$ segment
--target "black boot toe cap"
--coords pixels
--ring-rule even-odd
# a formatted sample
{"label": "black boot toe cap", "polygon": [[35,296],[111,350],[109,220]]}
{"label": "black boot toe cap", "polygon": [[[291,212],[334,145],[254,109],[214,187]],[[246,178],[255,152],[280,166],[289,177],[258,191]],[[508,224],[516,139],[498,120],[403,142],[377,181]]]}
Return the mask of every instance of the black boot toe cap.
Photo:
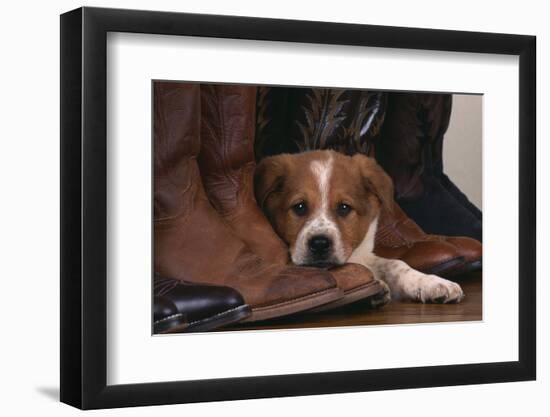
{"label": "black boot toe cap", "polygon": [[178,310],[176,306],[169,298],[161,296],[155,296],[153,301],[153,333],[157,334],[172,331],[177,328],[185,328],[186,322],[186,316],[180,312]]}
{"label": "black boot toe cap", "polygon": [[243,298],[239,292],[229,287],[208,285],[182,282],[164,295],[174,304],[179,312],[185,314],[190,322],[196,322],[211,318],[236,309],[243,306],[245,302]]}

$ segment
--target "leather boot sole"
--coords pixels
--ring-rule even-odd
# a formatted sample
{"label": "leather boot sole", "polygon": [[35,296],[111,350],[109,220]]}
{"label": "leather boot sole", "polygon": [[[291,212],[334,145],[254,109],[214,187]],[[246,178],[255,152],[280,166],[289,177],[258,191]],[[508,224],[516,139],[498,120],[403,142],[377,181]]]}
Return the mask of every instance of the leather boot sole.
{"label": "leather boot sole", "polygon": [[188,323],[179,327],[175,327],[167,331],[163,332],[163,334],[185,333],[196,332],[204,332],[217,329],[223,326],[239,322],[251,315],[251,309],[247,304],[222,312],[210,317]]}
{"label": "leather boot sole", "polygon": [[322,312],[357,302],[378,294],[383,291],[383,287],[376,281],[372,281],[364,285],[345,291],[344,292],[344,296],[340,299],[313,309],[308,312]]}
{"label": "leather boot sole", "polygon": [[160,334],[171,333],[175,331],[180,332],[184,330],[189,326],[185,318],[185,315],[179,313],[168,317],[158,320],[153,323],[153,330],[154,334]]}
{"label": "leather boot sole", "polygon": [[216,329],[226,325],[237,323],[250,316],[252,310],[247,304],[219,313],[215,315],[198,321],[190,322],[186,332],[202,332]]}
{"label": "leather boot sole", "polygon": [[478,259],[480,260],[477,260],[465,263],[463,265],[456,268],[449,272],[447,275],[448,278],[454,278],[458,276],[458,275],[465,274],[476,271],[482,269],[482,259]]}
{"label": "leather boot sole", "polygon": [[294,299],[285,301],[281,303],[273,305],[252,308],[252,315],[242,321],[245,322],[261,321],[277,317],[280,317],[312,309],[319,306],[341,299],[344,295],[343,291],[338,288],[331,288],[326,290],[325,290]]}
{"label": "leather boot sole", "polygon": [[428,274],[432,274],[436,275],[445,276],[452,271],[457,270],[458,267],[464,264],[464,258],[458,257],[445,262],[441,263],[429,268],[421,269],[417,269],[421,272]]}

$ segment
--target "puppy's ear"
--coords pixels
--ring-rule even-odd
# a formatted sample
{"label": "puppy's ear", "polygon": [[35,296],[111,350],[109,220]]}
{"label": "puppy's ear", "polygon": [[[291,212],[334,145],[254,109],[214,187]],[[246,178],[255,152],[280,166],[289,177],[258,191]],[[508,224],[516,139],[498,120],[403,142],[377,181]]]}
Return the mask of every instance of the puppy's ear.
{"label": "puppy's ear", "polygon": [[254,178],[254,186],[256,201],[263,210],[266,203],[271,196],[281,191],[284,184],[287,168],[287,155],[277,155],[262,159],[256,167]]}
{"label": "puppy's ear", "polygon": [[394,194],[393,183],[390,177],[374,159],[361,154],[356,154],[352,158],[359,167],[363,183],[371,192],[375,194],[381,203],[390,213],[393,211],[394,201]]}

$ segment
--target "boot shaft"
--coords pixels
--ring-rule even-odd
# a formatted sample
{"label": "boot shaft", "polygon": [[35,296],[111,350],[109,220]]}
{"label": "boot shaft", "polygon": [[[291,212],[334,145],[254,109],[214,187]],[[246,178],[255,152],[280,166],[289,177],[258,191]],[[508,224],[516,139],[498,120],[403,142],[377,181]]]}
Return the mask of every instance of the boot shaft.
{"label": "boot shaft", "polygon": [[371,154],[373,140],[378,134],[384,119],[386,100],[386,93],[358,90],[316,88],[260,87],[258,94],[258,105],[256,125],[256,159],[283,153],[294,153],[312,150],[322,150],[331,149],[349,155],[357,153]]}
{"label": "boot shaft", "polygon": [[256,203],[253,182],[255,166],[254,149],[254,138],[256,114],[256,87],[245,86],[203,85],[201,89],[201,138],[202,142],[199,163],[201,175],[208,198],[216,210],[231,228],[233,232],[249,246],[252,251],[264,260],[278,264],[286,264],[288,260],[288,249],[275,233]]}
{"label": "boot shaft", "polygon": [[224,173],[239,169],[243,166],[254,161],[254,142],[256,110],[256,87],[240,85],[222,85],[204,84],[200,86],[201,114],[201,139],[202,139],[200,160],[205,172],[209,174]]}
{"label": "boot shaft", "polygon": [[153,86],[154,123],[153,127],[154,183],[154,216],[155,220],[170,218],[181,215],[185,207],[191,206],[196,194],[198,171],[196,164],[192,163],[200,152],[200,93],[198,84],[167,82],[155,82]]}
{"label": "boot shaft", "polygon": [[431,174],[442,166],[443,137],[449,125],[452,103],[452,94],[406,93],[389,93],[386,119],[381,131],[380,137],[376,144],[376,159],[393,179],[395,187],[397,199],[413,199],[421,195],[424,190],[422,180],[423,175]]}
{"label": "boot shaft", "polygon": [[201,149],[198,161],[204,185],[209,198],[213,205],[222,216],[229,215],[253,197],[253,189],[252,178],[255,165],[254,154],[254,144],[256,97],[256,87],[236,85],[201,85]]}

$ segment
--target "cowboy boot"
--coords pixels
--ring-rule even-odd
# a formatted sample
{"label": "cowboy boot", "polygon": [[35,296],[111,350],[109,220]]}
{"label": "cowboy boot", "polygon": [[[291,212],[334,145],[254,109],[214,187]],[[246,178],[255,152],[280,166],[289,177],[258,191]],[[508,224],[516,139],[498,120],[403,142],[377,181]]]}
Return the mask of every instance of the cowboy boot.
{"label": "cowboy boot", "polygon": [[479,242],[471,238],[463,237],[450,237],[426,234],[420,227],[405,214],[396,202],[390,215],[386,209],[382,211],[376,236],[374,252],[381,257],[392,259],[401,259],[411,267],[427,274],[441,275],[449,278],[481,268],[481,246]]}
{"label": "cowboy boot", "polygon": [[[290,263],[288,247],[275,232],[255,200],[253,183],[255,166],[254,145],[256,97],[256,87],[233,85],[201,85],[201,149],[199,157],[199,166],[205,190],[210,201],[216,210],[237,236],[257,255],[268,262],[279,265],[285,265]],[[368,269],[360,266],[343,266],[330,271],[344,295],[334,303],[326,304],[325,309],[344,305],[377,295],[385,290]],[[383,304],[378,300],[385,297],[374,297],[371,302],[378,305]]]}
{"label": "cowboy boot", "polygon": [[153,290],[155,300],[160,300],[164,306],[173,305],[176,311],[171,317],[183,316],[188,320],[184,329],[172,328],[169,332],[200,332],[212,330],[241,321],[251,314],[250,308],[244,301],[241,295],[235,289],[228,287],[194,283],[163,277],[155,274]]}
{"label": "cowboy boot", "polygon": [[378,134],[384,120],[384,111],[386,104],[386,93],[360,90],[260,87],[258,91],[256,127],[257,127],[255,148],[257,161],[264,157],[284,153],[296,153],[310,150],[331,149],[349,155],[357,153],[371,154],[372,138]]}
{"label": "cowboy boot", "polygon": [[426,165],[426,173],[434,178],[463,206],[475,216],[478,220],[482,221],[482,213],[480,209],[471,202],[468,198],[452,181],[444,172],[443,165],[443,144],[444,135],[448,128],[451,114],[452,95],[441,95],[441,99],[447,102],[445,106],[441,106],[444,110],[441,115],[441,127],[437,135],[430,141],[431,145],[426,151],[427,157],[425,161]]}
{"label": "cowboy boot", "polygon": [[207,196],[218,213],[231,227],[233,231],[255,254],[272,263],[285,264],[289,262],[288,249],[281,239],[276,236],[271,226],[257,205],[254,195],[253,180],[255,165],[253,149],[256,87],[233,85],[204,85],[200,86],[201,94],[201,149],[198,160],[202,180]]}
{"label": "cowboy boot", "polygon": [[[265,93],[258,106],[257,133],[257,138],[260,142],[258,154],[267,154],[271,149],[270,142],[278,140],[277,135],[282,133],[294,143],[294,149],[289,145],[284,146],[286,150],[294,151],[318,149],[335,149],[343,153],[351,155],[358,152],[373,156],[384,121],[386,102],[386,93],[350,90],[314,89],[291,89],[292,106],[287,102],[291,114],[286,114],[289,119],[286,123],[277,119],[284,113],[277,108],[283,104],[280,93],[274,94],[269,91],[277,89],[273,88]],[[459,266],[464,266],[464,258],[460,250],[453,245],[439,240],[427,243],[428,237],[423,233],[412,233],[407,229],[410,221],[403,212],[395,212],[396,217],[383,207],[375,244],[375,253],[384,257],[402,259],[415,269],[443,275],[456,271]],[[283,133],[280,127],[286,125],[292,127]],[[400,231],[401,226],[406,230]]]}
{"label": "cowboy boot", "polygon": [[479,219],[456,199],[442,184],[438,179],[430,174],[432,154],[432,144],[437,141],[442,142],[442,137],[447,128],[450,114],[451,96],[439,94],[390,93],[386,118],[376,149],[376,158],[394,181],[397,201],[403,210],[427,233],[454,236],[468,236],[481,241],[482,235],[482,225]]}
{"label": "cowboy boot", "polygon": [[185,331],[189,324],[185,315],[179,312],[177,308],[172,301],[164,297],[154,296],[153,303],[153,334],[159,334]]}
{"label": "cowboy boot", "polygon": [[288,136],[289,104],[289,94],[290,88],[282,87],[277,87],[257,86],[256,105],[256,124],[254,144],[255,158],[258,161],[266,157],[286,153],[294,153],[298,151],[297,146],[291,141],[287,140]]}
{"label": "cowboy boot", "polygon": [[331,275],[325,271],[277,265],[269,263],[253,253],[231,230],[211,205],[205,193],[199,172],[197,158],[200,148],[200,90],[198,84],[155,82],[154,88],[154,267],[158,275],[196,283],[228,286],[238,291],[253,311],[246,321],[262,320],[294,313],[319,306],[340,298],[342,294]]}

